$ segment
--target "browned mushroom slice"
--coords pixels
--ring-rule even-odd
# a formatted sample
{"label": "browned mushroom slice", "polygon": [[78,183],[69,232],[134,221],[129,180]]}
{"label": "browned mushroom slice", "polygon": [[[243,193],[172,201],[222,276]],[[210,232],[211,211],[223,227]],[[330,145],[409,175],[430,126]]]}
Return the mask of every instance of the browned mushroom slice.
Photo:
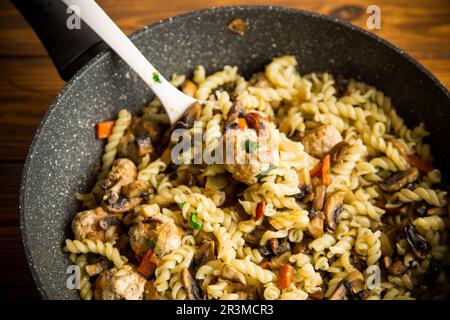
{"label": "browned mushroom slice", "polygon": [[340,164],[344,162],[345,156],[350,148],[350,144],[345,141],[341,141],[334,146],[333,147],[330,152],[330,161],[332,165],[336,164]]}
{"label": "browned mushroom slice", "polygon": [[418,234],[416,230],[414,225],[410,224],[409,224],[405,226],[405,231],[407,239],[407,240],[412,248],[414,253],[415,254],[417,258],[422,259],[422,260],[426,258],[429,251],[429,246],[427,242],[422,235]]}
{"label": "browned mushroom slice", "polygon": [[394,251],[393,245],[391,240],[387,234],[383,231],[382,231],[380,236],[381,248],[382,255],[386,257],[390,257],[393,255]]}
{"label": "browned mushroom slice", "polygon": [[201,289],[197,282],[187,268],[185,268],[181,271],[182,281],[184,286],[189,300],[203,300],[202,293]]}
{"label": "browned mushroom slice", "polygon": [[137,150],[137,155],[141,157],[152,152],[153,152],[153,147],[150,136],[147,134],[144,135],[135,137],[135,141]]}
{"label": "browned mushroom slice", "polygon": [[108,215],[108,216],[103,218],[99,221],[99,225],[101,229],[106,230],[112,226],[116,225],[120,225],[122,224],[122,220],[116,215]]}
{"label": "browned mushroom slice", "polygon": [[227,263],[226,262],[223,266],[221,274],[221,278],[234,282],[240,283],[246,286],[247,282],[244,274],[239,271],[234,267],[231,265]]}
{"label": "browned mushroom slice", "polygon": [[310,219],[311,219],[308,225],[308,232],[312,237],[316,239],[321,237],[324,233],[324,219],[325,217],[322,211],[313,211],[310,215]]}
{"label": "browned mushroom slice", "polygon": [[139,197],[148,192],[149,186],[147,182],[145,181],[140,180],[136,180],[122,188],[122,192],[123,194],[126,198],[130,198]]}
{"label": "browned mushroom slice", "polygon": [[174,178],[175,179],[171,179],[173,183],[173,185],[177,187],[181,185],[190,186],[194,185],[195,181],[193,174],[191,173],[187,170],[179,170],[174,174],[175,176],[176,177],[170,176],[170,178]]}
{"label": "browned mushroom slice", "polygon": [[225,129],[230,128],[231,125],[236,121],[239,116],[242,109],[242,103],[240,100],[236,100],[232,105],[227,114],[227,119],[225,123]]}
{"label": "browned mushroom slice", "polygon": [[323,290],[322,292],[321,290],[314,293],[310,293],[309,295],[309,298],[313,300],[323,300],[324,296]]}
{"label": "browned mushroom slice", "polygon": [[89,264],[85,266],[85,270],[87,274],[91,277],[92,277],[99,274],[103,271],[109,269],[113,266],[112,262],[106,259],[103,259],[93,264]]}
{"label": "browned mushroom slice", "polygon": [[382,183],[379,183],[380,188],[385,192],[390,193],[396,192],[398,191],[407,185],[414,182],[418,179],[419,175],[419,171],[417,168],[413,167],[407,170],[401,171],[393,175]]}
{"label": "browned mushroom slice", "polygon": [[340,221],[340,214],[343,210],[343,200],[345,195],[345,191],[340,191],[328,196],[325,202],[324,209],[325,219],[325,223],[326,229],[330,232],[335,232],[336,228]]}
{"label": "browned mushroom slice", "polygon": [[326,193],[326,186],[324,185],[320,185],[316,186],[315,190],[314,201],[313,199],[312,207],[313,211],[322,211],[324,204]]}
{"label": "browned mushroom slice", "polygon": [[395,262],[388,268],[389,273],[395,276],[398,276],[404,274],[408,269],[403,263],[403,261],[399,261],[401,260]]}
{"label": "browned mushroom slice", "polygon": [[276,270],[280,268],[280,267],[284,265],[289,264],[289,259],[291,255],[291,253],[290,252],[286,252],[284,253],[271,259],[269,263],[269,266],[271,270]]}
{"label": "browned mushroom slice", "polygon": [[110,201],[110,197],[105,201],[102,204],[102,208],[111,213],[122,213],[130,211],[133,209],[142,202],[142,198],[138,197],[129,199],[121,195],[120,195],[116,202]]}
{"label": "browned mushroom slice", "polygon": [[331,300],[360,300],[364,298],[366,292],[365,288],[363,275],[357,270],[352,272],[338,284],[336,288],[332,294],[329,298]]}
{"label": "browned mushroom slice", "polygon": [[184,93],[193,97],[195,94],[197,90],[197,85],[193,82],[189,80],[185,80],[181,88],[183,92]]}
{"label": "browned mushroom slice", "polygon": [[297,173],[299,182],[298,186],[300,190],[300,193],[294,195],[295,199],[298,201],[307,202],[313,200],[314,196],[312,192],[312,190],[310,174],[309,170],[306,168],[301,168],[297,170]]}
{"label": "browned mushroom slice", "polygon": [[215,242],[213,241],[205,241],[199,248],[194,255],[193,259],[194,263],[194,267],[198,268],[199,267],[214,259],[215,257]]}
{"label": "browned mushroom slice", "polygon": [[144,288],[144,300],[159,300],[159,294],[157,290],[156,286],[153,280],[149,281],[148,280]]}
{"label": "browned mushroom slice", "polygon": [[267,247],[268,247],[270,252],[274,255],[277,256],[286,252],[290,250],[290,245],[286,238],[281,239],[273,238],[274,239],[269,239],[267,243]]}

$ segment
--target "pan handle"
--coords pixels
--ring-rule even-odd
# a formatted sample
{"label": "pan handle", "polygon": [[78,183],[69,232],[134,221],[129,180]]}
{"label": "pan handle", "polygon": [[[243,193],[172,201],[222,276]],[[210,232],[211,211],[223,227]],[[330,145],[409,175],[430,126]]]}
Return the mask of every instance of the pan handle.
{"label": "pan handle", "polygon": [[40,39],[47,51],[63,80],[68,81],[75,73],[98,53],[108,48],[108,47],[96,34],[92,29],[81,20],[69,20],[72,19],[77,19],[75,13],[71,10],[60,0],[10,0],[27,21]]}

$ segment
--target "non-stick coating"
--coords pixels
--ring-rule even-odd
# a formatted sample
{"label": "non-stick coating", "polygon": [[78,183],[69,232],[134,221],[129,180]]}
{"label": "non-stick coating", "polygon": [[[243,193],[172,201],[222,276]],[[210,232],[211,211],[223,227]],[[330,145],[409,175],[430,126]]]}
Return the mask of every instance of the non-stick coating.
{"label": "non-stick coating", "polygon": [[[316,71],[325,71],[363,80],[378,87],[391,97],[400,114],[406,118],[409,125],[415,125],[424,120],[432,134],[430,141],[438,164],[445,171],[450,148],[446,147],[449,133],[450,105],[448,92],[433,76],[400,50],[372,35],[348,24],[312,13],[290,9],[273,7],[227,7],[195,12],[163,21],[136,33],[132,39],[145,55],[166,77],[173,73],[190,73],[195,66],[203,64],[209,73],[227,65],[237,65],[244,76],[259,70],[273,57],[286,54],[296,55],[301,74]],[[38,288],[44,299],[78,299],[78,291],[66,289],[67,272],[70,262],[62,249],[64,240],[69,234],[71,218],[80,208],[72,194],[77,191],[86,191],[92,185],[91,172],[101,155],[103,143],[95,139],[94,125],[99,121],[115,117],[119,109],[127,108],[136,113],[149,102],[152,94],[128,67],[113,54],[108,52],[97,57],[78,73],[57,96],[41,124],[32,143],[24,170],[20,201],[22,234],[29,264]],[[244,19],[250,26],[243,38],[227,31],[228,21],[237,17]]]}

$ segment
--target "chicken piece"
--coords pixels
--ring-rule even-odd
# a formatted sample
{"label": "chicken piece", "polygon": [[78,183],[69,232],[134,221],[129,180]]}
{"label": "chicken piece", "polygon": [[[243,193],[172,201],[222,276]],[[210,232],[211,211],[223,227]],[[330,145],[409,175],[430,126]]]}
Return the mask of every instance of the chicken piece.
{"label": "chicken piece", "polygon": [[105,232],[107,228],[105,229],[105,221],[110,220],[114,218],[120,219],[122,217],[119,215],[115,215],[109,214],[104,210],[100,207],[90,210],[82,211],[76,214],[76,215],[72,221],[72,230],[76,240],[82,240],[87,239],[105,241]]}
{"label": "chicken piece", "polygon": [[137,168],[135,164],[129,159],[122,158],[114,161],[111,170],[107,176],[107,180],[113,183],[109,183],[111,185],[119,181],[121,186],[125,186],[136,180],[137,176]]}
{"label": "chicken piece", "polygon": [[[266,174],[277,157],[278,150],[273,150],[269,142],[267,135],[263,134],[258,135],[257,131],[248,128],[244,129],[233,129],[229,128],[226,132],[224,136],[225,149],[226,153],[224,156],[225,160],[225,168],[232,174],[233,178],[249,185],[258,182],[258,176]],[[233,155],[233,159],[228,159],[229,155]]]}
{"label": "chicken piece", "polygon": [[133,251],[138,255],[143,256],[148,249],[153,249],[156,254],[161,255],[177,249],[181,246],[182,231],[172,222],[161,223],[159,222],[153,222],[149,223],[138,223],[133,225],[129,230],[130,244]]}
{"label": "chicken piece", "polygon": [[306,152],[313,156],[317,158],[322,158],[326,153],[330,152],[335,145],[343,140],[341,135],[337,129],[332,125],[323,125],[313,130],[307,134],[302,140],[303,145]]}
{"label": "chicken piece", "polygon": [[94,294],[96,300],[143,300],[144,289],[146,282],[145,278],[133,269],[124,268],[119,270],[112,268],[101,273],[96,280]]}

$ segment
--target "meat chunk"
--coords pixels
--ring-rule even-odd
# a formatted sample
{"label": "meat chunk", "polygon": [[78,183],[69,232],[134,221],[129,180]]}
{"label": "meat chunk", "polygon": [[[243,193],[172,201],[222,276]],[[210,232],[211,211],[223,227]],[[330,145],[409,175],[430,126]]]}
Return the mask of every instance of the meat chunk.
{"label": "meat chunk", "polygon": [[323,125],[313,130],[307,134],[302,140],[306,152],[313,156],[317,158],[322,158],[324,154],[330,152],[335,145],[343,140],[341,135],[337,129],[332,125]]}
{"label": "meat chunk", "polygon": [[98,240],[105,241],[105,228],[103,228],[103,223],[106,219],[114,217],[120,219],[122,216],[109,214],[99,206],[98,208],[91,210],[82,211],[76,214],[72,222],[72,230],[74,234],[76,240],[82,240],[87,239],[94,240]]}
{"label": "meat chunk", "polygon": [[148,249],[152,249],[159,255],[165,254],[173,250],[178,249],[181,245],[182,231],[172,222],[165,223],[155,222],[149,223],[138,223],[132,226],[129,231],[130,243],[132,250],[138,255],[144,255]]}
{"label": "meat chunk", "polygon": [[121,186],[125,186],[136,180],[137,176],[137,168],[135,164],[129,159],[122,158],[114,161],[111,170],[106,179],[113,183],[120,181]]}
{"label": "meat chunk", "polygon": [[144,289],[146,282],[145,278],[137,272],[130,268],[124,268],[120,270],[114,268],[101,272],[96,281],[94,295],[96,300],[143,300]]}
{"label": "meat chunk", "polygon": [[277,150],[272,149],[268,137],[263,134],[259,134],[253,129],[246,128],[242,130],[238,129],[231,129],[227,130],[224,136],[226,156],[233,155],[233,159],[225,158],[225,167],[232,175],[234,179],[250,185],[258,182],[258,175],[262,175],[267,172],[276,158],[276,154]]}

